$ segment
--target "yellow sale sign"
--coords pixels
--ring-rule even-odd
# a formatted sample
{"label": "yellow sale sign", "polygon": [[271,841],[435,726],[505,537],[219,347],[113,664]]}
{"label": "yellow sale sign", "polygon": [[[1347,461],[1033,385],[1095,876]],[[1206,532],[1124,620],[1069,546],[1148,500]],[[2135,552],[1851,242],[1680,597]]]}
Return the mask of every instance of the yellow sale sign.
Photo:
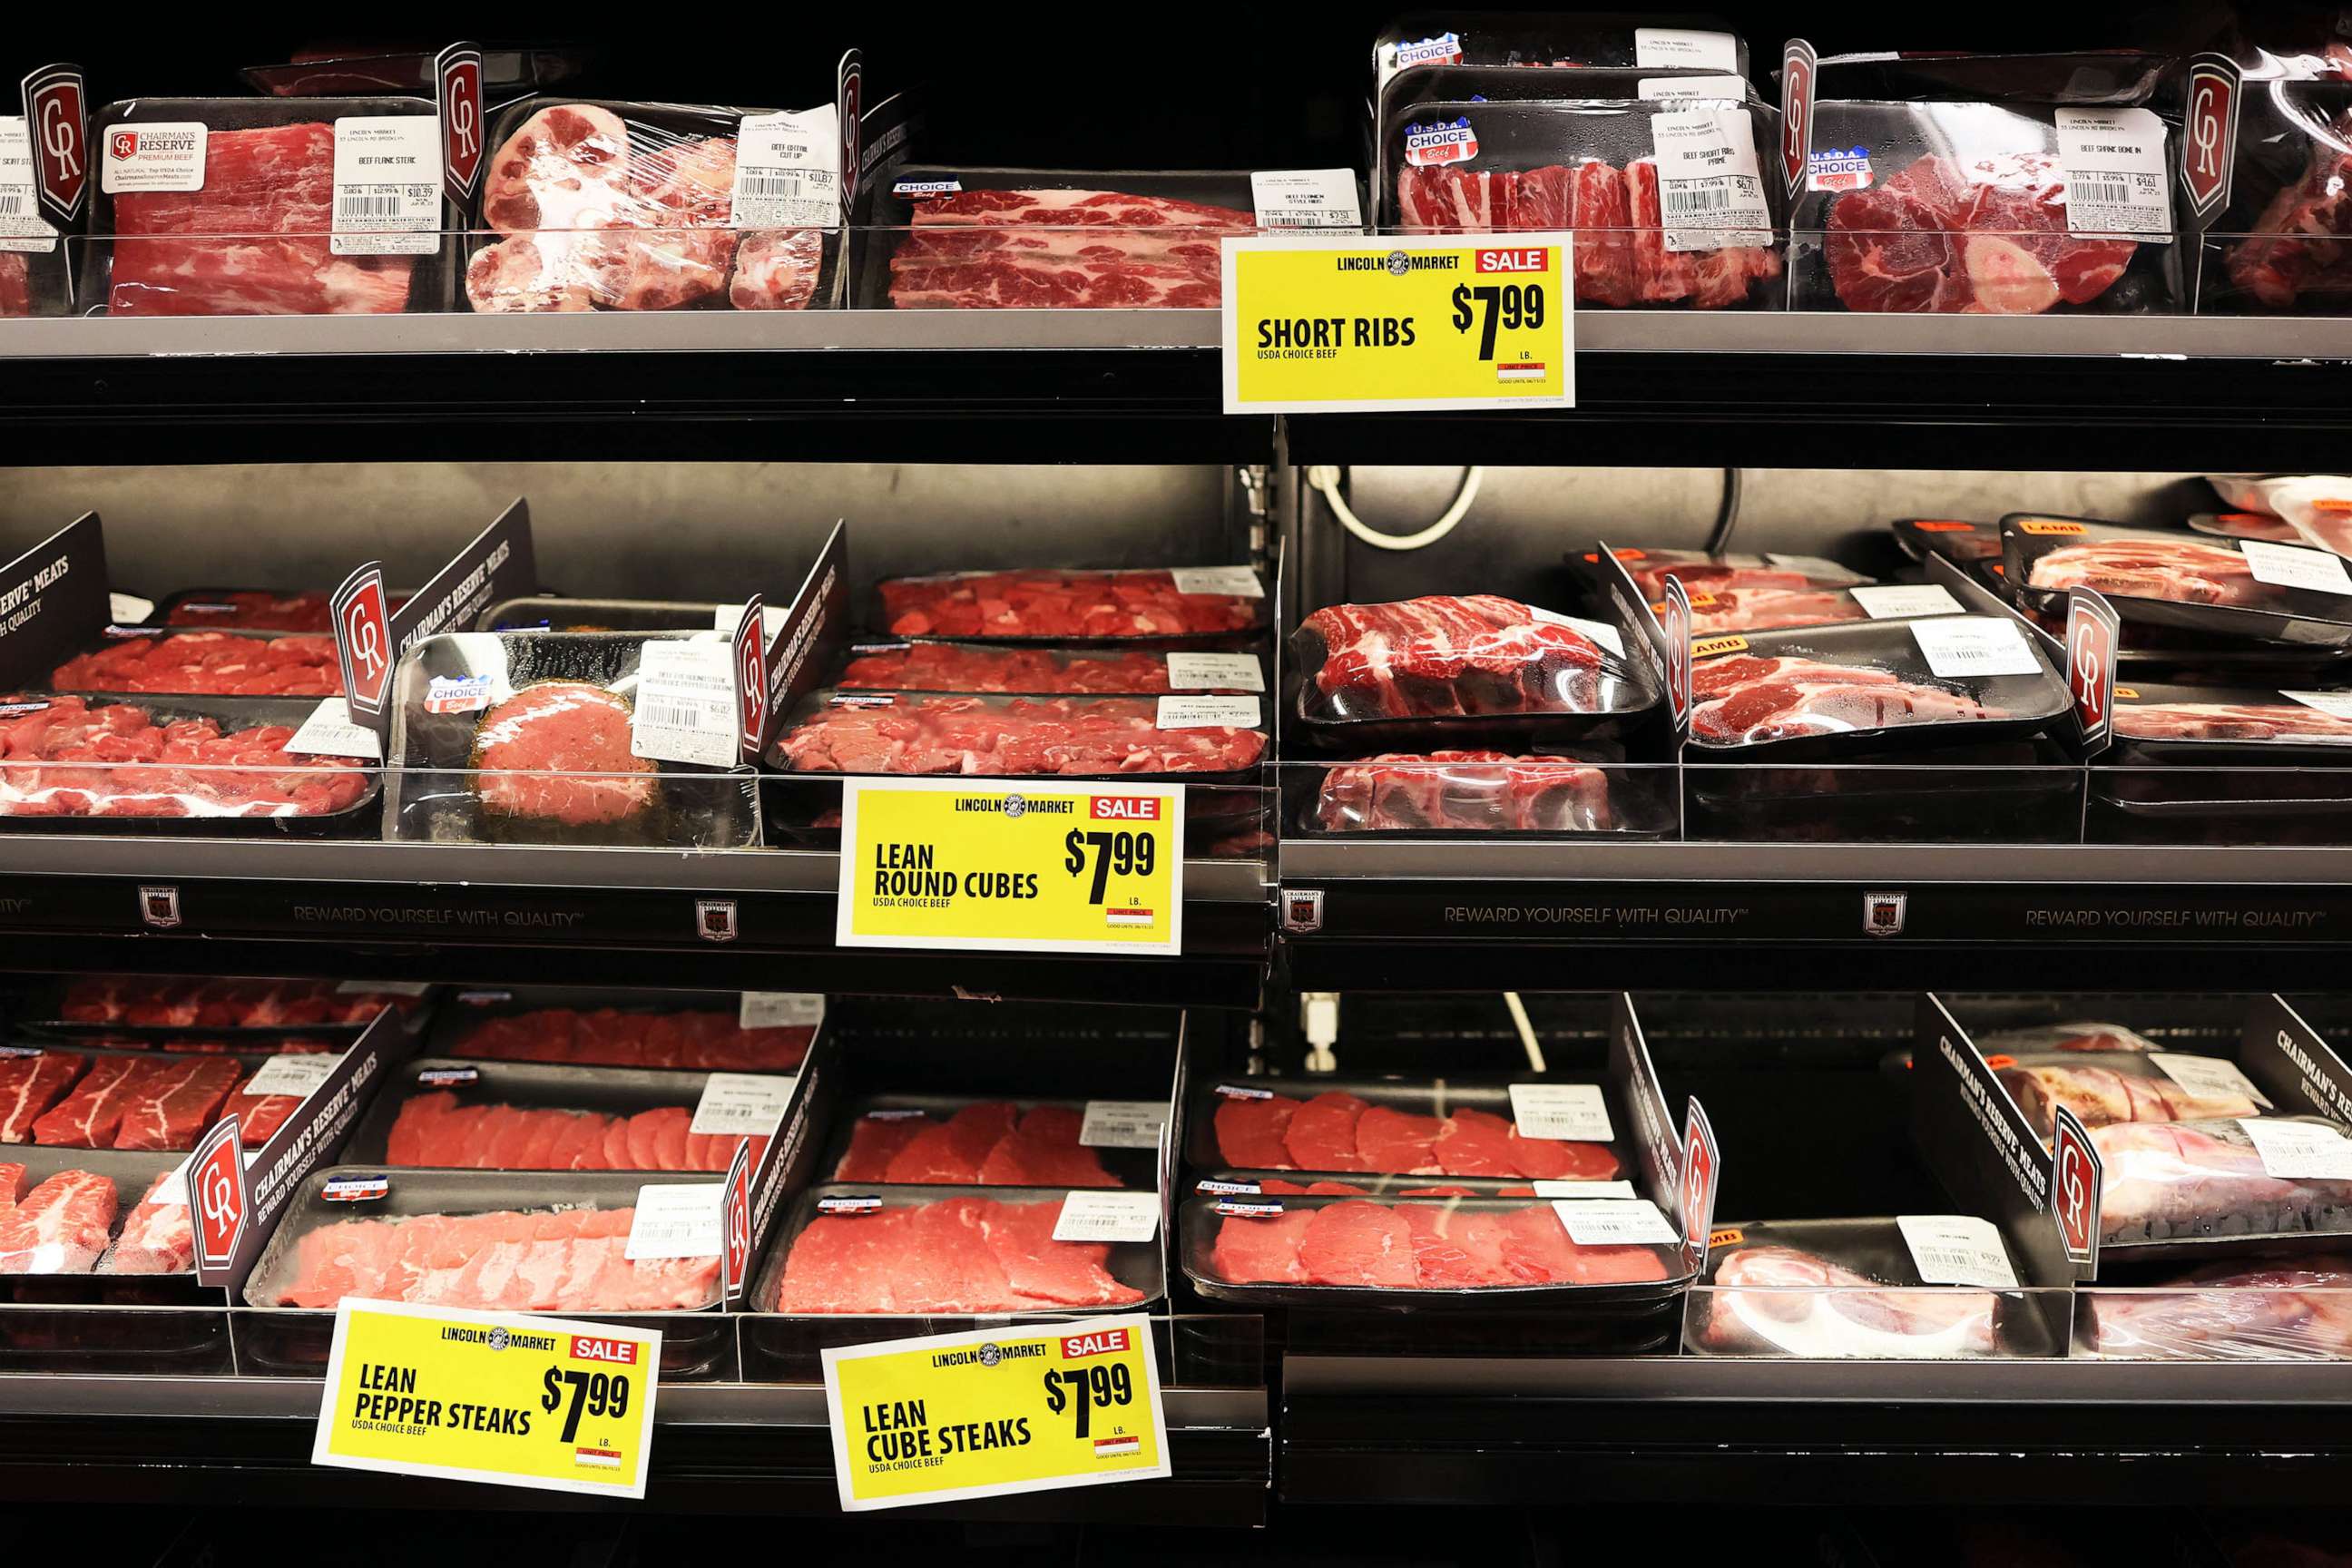
{"label": "yellow sale sign", "polygon": [[835,940],[842,945],[1173,955],[1181,948],[1183,785],[1068,783],[958,778],[869,778],[845,780]]}
{"label": "yellow sale sign", "polygon": [[822,1355],[841,1507],[849,1511],[1169,1477],[1164,1416],[1148,1315],[1076,1319],[1032,1331],[986,1330],[824,1350]]}
{"label": "yellow sale sign", "polygon": [[339,1306],[312,1458],[320,1465],[608,1496],[644,1498],[661,1344],[660,1332],[534,1316],[347,1300]]}
{"label": "yellow sale sign", "polygon": [[1223,407],[1227,414],[1562,407],[1573,405],[1572,236],[1566,232],[1536,232],[1497,237],[1329,238],[1305,233],[1223,239]]}

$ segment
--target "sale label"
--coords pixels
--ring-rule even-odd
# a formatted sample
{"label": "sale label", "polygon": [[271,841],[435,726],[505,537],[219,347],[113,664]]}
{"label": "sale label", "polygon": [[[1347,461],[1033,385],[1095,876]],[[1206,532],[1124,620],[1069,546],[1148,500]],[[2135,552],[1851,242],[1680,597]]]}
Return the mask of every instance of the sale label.
{"label": "sale label", "polygon": [[1223,406],[1227,414],[1572,406],[1574,399],[1571,235],[1563,232],[1513,234],[1507,243],[1450,237],[1339,239],[1299,234],[1223,239]]}
{"label": "sale label", "polygon": [[847,779],[843,785],[842,858],[836,908],[836,940],[840,945],[1175,955],[1181,948],[1183,785],[929,778]]}
{"label": "sale label", "polygon": [[661,1344],[660,1332],[541,1317],[347,1299],[339,1306],[312,1457],[318,1465],[635,1499],[644,1498]]}
{"label": "sale label", "polygon": [[1169,1477],[1165,1426],[1150,1318],[1130,1314],[1066,1322],[1031,1331],[984,1330],[823,1350],[823,1368],[840,1503],[845,1512]]}

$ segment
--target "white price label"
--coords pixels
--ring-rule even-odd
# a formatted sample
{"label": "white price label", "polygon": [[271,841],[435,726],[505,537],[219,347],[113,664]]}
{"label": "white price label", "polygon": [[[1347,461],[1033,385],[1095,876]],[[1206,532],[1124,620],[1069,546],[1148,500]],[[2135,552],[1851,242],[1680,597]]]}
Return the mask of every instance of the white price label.
{"label": "white price label", "polygon": [[2259,1118],[2240,1118],[2239,1124],[2252,1141],[2266,1174],[2281,1180],[2352,1180],[2352,1143],[2334,1126],[2326,1123]]}
{"label": "white price label", "polygon": [[1728,32],[1643,27],[1635,29],[1635,66],[1643,69],[1679,68],[1735,74],[1739,70],[1738,37]]}
{"label": "white price label", "polygon": [[341,1053],[296,1053],[277,1056],[261,1066],[238,1091],[251,1097],[276,1096],[308,1097],[332,1074],[343,1059]]}
{"label": "white price label", "polygon": [[649,641],[642,646],[632,721],[631,755],[641,758],[709,766],[732,765],[739,754],[738,723],[730,649],[721,641]]}
{"label": "white price label", "polygon": [[835,109],[828,105],[804,111],[748,116],[740,121],[736,155],[731,222],[737,229],[831,227],[842,223],[839,144]]}
{"label": "white price label", "polygon": [[323,698],[283,749],[289,753],[381,760],[382,740],[374,730],[353,721],[345,697]]}
{"label": "white price label", "polygon": [[1964,1285],[1992,1289],[2017,1289],[2019,1282],[1996,1227],[1984,1219],[1963,1215],[1899,1215],[1896,1222],[1922,1282],[1933,1285]]}
{"label": "white price label", "polygon": [[2034,675],[2042,668],[2015,623],[2005,618],[1979,616],[1910,622],[1910,630],[1933,675],[1945,679]]}
{"label": "white price label", "polygon": [[722,1255],[725,1184],[649,1184],[639,1187],[624,1257],[630,1260],[717,1257]]}
{"label": "white price label", "polygon": [[1673,1225],[1653,1203],[1643,1199],[1580,1201],[1555,1200],[1552,1206],[1572,1242],[1579,1246],[1675,1245],[1682,1239]]}
{"label": "white price label", "polygon": [[100,138],[100,187],[108,195],[161,192],[190,193],[204,190],[208,129],[203,122],[121,122],[106,128]]}
{"label": "white price label", "polygon": [[1211,690],[1263,693],[1265,689],[1263,668],[1255,654],[1171,653],[1165,656],[1169,685],[1175,690]]}
{"label": "white price label", "polygon": [[1689,100],[1719,100],[1736,102],[1745,101],[1749,87],[1744,79],[1734,76],[1695,76],[1643,79],[1636,80],[1637,96],[1641,100],[1669,101]]}
{"label": "white price label", "polygon": [[2060,162],[2065,178],[2065,218],[2070,232],[2133,237],[2148,243],[2170,244],[2172,234],[2165,125],[2154,111],[2145,109],[2058,109],[2054,111]]}
{"label": "white price label", "polygon": [[2327,691],[2283,689],[2280,694],[2294,702],[2337,718],[2352,720],[2352,691]]}
{"label": "white price label", "polygon": [[1174,569],[1171,574],[1176,592],[1182,595],[1211,595],[1256,599],[1265,597],[1264,587],[1255,571],[1248,566],[1234,565]]}
{"label": "white price label", "polygon": [[442,171],[438,119],[433,115],[422,114],[376,118],[342,118],[334,121],[331,253],[337,255],[430,255],[440,247]]}
{"label": "white price label", "polygon": [[109,592],[110,623],[119,626],[129,626],[142,622],[152,615],[155,607],[153,601],[133,595],[119,592]]}
{"label": "white price label", "polygon": [[1656,157],[1664,249],[1678,253],[1713,250],[1733,246],[1766,247],[1771,243],[1771,218],[1765,196],[1750,118],[1743,107],[1713,106],[1660,111],[1651,117],[1651,131]]}
{"label": "white price label", "polygon": [[1164,1101],[1091,1100],[1086,1102],[1078,1142],[1083,1146],[1156,1149],[1170,1110]]}
{"label": "white price label", "polygon": [[1263,228],[1337,228],[1360,230],[1363,223],[1353,171],[1341,169],[1255,172],[1251,175],[1254,205],[1258,225]]}
{"label": "white price label", "polygon": [[1154,723],[1161,731],[1206,727],[1255,728],[1260,723],[1260,702],[1255,696],[1173,695],[1158,698]]}
{"label": "white price label", "polygon": [[1148,1191],[1087,1189],[1067,1192],[1052,1236],[1056,1242],[1149,1242],[1158,1234],[1160,1204],[1157,1193]]}
{"label": "white price label", "polygon": [[186,1161],[184,1160],[164,1175],[161,1183],[147,1200],[159,1206],[186,1207],[188,1204]]}
{"label": "white price label", "polygon": [[2328,552],[2262,541],[2245,540],[2239,543],[2253,579],[2272,585],[2352,596],[2352,576],[2347,576],[2346,559]]}
{"label": "white price label", "polygon": [[[731,636],[741,619],[744,606],[742,603],[719,605],[715,607],[711,629]],[[767,604],[763,599],[762,609],[762,632],[765,638],[772,643],[781,630],[789,614],[789,607]]]}
{"label": "white price label", "polygon": [[1591,1084],[1512,1083],[1508,1090],[1515,1125],[1521,1137],[1559,1141],[1609,1142],[1614,1136],[1601,1087]]}
{"label": "white price label", "polygon": [[1530,615],[1537,623],[1566,627],[1579,632],[1620,658],[1626,654],[1621,631],[1612,624],[1563,615],[1536,606],[1529,606]]}
{"label": "white price label", "polygon": [[689,1133],[709,1136],[772,1136],[781,1125],[798,1080],[793,1076],[714,1072],[709,1076],[691,1119]]}
{"label": "white price label", "polygon": [[22,117],[0,116],[0,252],[46,253],[55,250],[58,231],[41,216],[27,121]]}
{"label": "white price label", "polygon": [[748,991],[741,994],[739,1011],[739,1028],[751,1029],[786,1027],[814,1027],[821,1024],[825,1015],[825,998],[822,994]]}
{"label": "white price label", "polygon": [[2273,1104],[2234,1062],[2226,1058],[2158,1052],[2149,1054],[2146,1059],[2188,1092],[2210,1099],[2242,1099],[2267,1109]]}
{"label": "white price label", "polygon": [[1633,1200],[1639,1195],[1630,1182],[1622,1180],[1586,1182],[1553,1180],[1536,1180],[1532,1184],[1535,1195],[1541,1199],[1591,1202],[1598,1200]]}
{"label": "white price label", "polygon": [[1859,586],[1848,590],[1853,599],[1871,619],[1897,619],[1966,614],[1965,608],[1943,587],[1932,584],[1900,584],[1878,586]]}

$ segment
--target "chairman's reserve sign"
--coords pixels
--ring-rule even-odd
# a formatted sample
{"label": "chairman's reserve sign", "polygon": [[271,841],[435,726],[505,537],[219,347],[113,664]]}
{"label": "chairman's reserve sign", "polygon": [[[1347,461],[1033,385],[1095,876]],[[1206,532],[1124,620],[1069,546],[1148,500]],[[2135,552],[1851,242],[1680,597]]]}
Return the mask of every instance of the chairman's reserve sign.
{"label": "chairman's reserve sign", "polygon": [[1330,238],[1303,234],[1225,238],[1222,243],[1223,408],[1228,414],[1360,412],[1570,406],[1574,400],[1571,234],[1538,231],[1502,237]]}

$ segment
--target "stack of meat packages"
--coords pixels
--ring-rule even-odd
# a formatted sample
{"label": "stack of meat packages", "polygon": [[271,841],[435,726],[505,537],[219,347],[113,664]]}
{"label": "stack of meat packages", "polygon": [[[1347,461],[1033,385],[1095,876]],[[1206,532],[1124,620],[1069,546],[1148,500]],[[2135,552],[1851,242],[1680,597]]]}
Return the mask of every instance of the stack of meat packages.
{"label": "stack of meat packages", "polygon": [[2249,32],[2235,51],[2245,78],[2237,107],[2237,152],[2228,205],[2214,219],[2200,279],[2200,310],[2240,310],[2303,314],[2341,314],[2352,294],[2352,67],[2339,40],[2274,34],[2270,16],[2249,12],[2242,23]]}
{"label": "stack of meat packages", "polygon": [[2183,305],[2171,170],[2176,122],[2155,109],[2168,59],[2120,50],[2110,54],[1832,58],[1819,64],[1808,173],[1790,219],[1796,251],[1791,303],[1801,309],[1874,312],[1996,314],[2172,312]]}
{"label": "stack of meat packages", "polygon": [[736,208],[744,193],[737,159],[744,110],[628,103],[530,100],[507,110],[482,173],[481,227],[501,237],[471,254],[465,273],[466,298],[477,311],[569,312],[729,306],[740,310],[800,310],[812,305],[824,268],[825,230],[820,227],[738,230]]}

